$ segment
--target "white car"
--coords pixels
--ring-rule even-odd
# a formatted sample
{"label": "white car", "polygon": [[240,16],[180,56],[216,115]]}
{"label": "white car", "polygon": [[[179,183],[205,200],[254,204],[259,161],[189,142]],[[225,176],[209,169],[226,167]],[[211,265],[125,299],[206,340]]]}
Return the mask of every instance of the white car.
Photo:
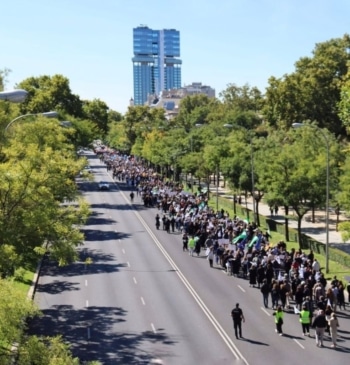
{"label": "white car", "polygon": [[110,185],[109,182],[104,181],[100,181],[102,182],[99,182],[99,190],[108,190],[110,189]]}

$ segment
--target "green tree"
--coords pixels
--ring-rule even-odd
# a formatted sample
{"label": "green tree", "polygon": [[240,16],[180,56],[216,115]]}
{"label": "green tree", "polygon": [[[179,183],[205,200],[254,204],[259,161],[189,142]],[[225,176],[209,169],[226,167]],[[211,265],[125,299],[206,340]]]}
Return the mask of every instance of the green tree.
{"label": "green tree", "polygon": [[10,246],[14,248],[16,262],[12,263],[13,269],[19,262],[23,265],[45,251],[44,243],[46,243],[51,254],[61,265],[76,259],[76,248],[84,239],[79,227],[85,220],[89,212],[87,204],[79,200],[77,206],[61,204],[68,200],[77,200],[78,193],[74,178],[84,165],[84,161],[77,158],[72,147],[66,143],[64,129],[55,121],[48,121],[44,118],[33,123],[23,124],[19,129],[14,125],[8,135],[8,145],[2,150],[5,158],[0,168],[0,246]]}
{"label": "green tree", "polygon": [[109,109],[106,103],[98,99],[94,99],[93,101],[87,101],[87,100],[83,102],[83,112],[85,119],[89,120],[97,126],[99,133],[96,137],[103,137],[107,134],[108,130],[108,121],[109,123],[108,113]]}
{"label": "green tree", "polygon": [[12,282],[8,280],[0,279],[0,298],[1,296],[0,305],[0,365],[8,365],[11,363],[11,359],[13,355],[11,352],[11,347],[13,343],[20,343],[25,325],[23,319],[32,317],[39,313],[33,302],[26,299],[22,292],[14,286]]}
{"label": "green tree", "polygon": [[[33,365],[31,364],[39,365],[82,365],[82,362],[76,357],[72,355],[69,344],[65,343],[63,338],[61,336],[40,338],[36,336],[29,336],[22,343],[20,347],[19,346],[17,365]],[[91,361],[83,363],[86,365],[99,365],[100,363],[96,361]]]}
{"label": "green tree", "polygon": [[[298,223],[298,230],[299,244],[302,245],[301,227],[303,218],[307,212],[316,207],[324,207],[326,199],[326,158],[327,154],[325,142],[320,132],[315,128],[311,126],[306,126],[297,130],[291,130],[283,134],[278,131],[270,134],[263,147],[265,159],[265,164],[262,159],[258,165],[260,176],[260,186],[266,192],[268,200],[271,204],[275,202],[284,206],[287,219],[289,212],[289,206],[293,209],[296,215]],[[330,184],[333,191],[337,181],[338,171],[337,166],[339,162],[339,147],[332,135],[325,131],[329,139],[330,153]],[[286,220],[286,230],[288,229],[288,220]]]}
{"label": "green tree", "polygon": [[28,96],[25,102],[20,105],[21,114],[34,113],[39,113],[49,111],[53,111],[62,112],[77,118],[83,117],[82,104],[80,98],[72,93],[69,84],[69,80],[65,77],[61,75],[55,75],[51,77],[46,75],[38,77],[31,77],[24,80],[17,85],[18,87],[28,91]]}
{"label": "green tree", "polygon": [[280,79],[270,78],[269,82],[269,86],[266,91],[264,114],[265,118],[271,126],[277,127],[288,128],[295,122],[299,122],[305,120],[313,120],[321,128],[326,128],[337,135],[344,134],[344,129],[338,115],[338,111],[337,106],[340,100],[340,92],[344,82],[344,78],[348,71],[348,63],[350,59],[350,55],[348,51],[350,47],[350,36],[346,34],[341,38],[332,39],[326,42],[316,44],[312,57],[303,57],[298,60],[295,65],[295,72]]}
{"label": "green tree", "polygon": [[234,84],[229,84],[226,89],[221,92],[220,96],[223,100],[224,104],[231,109],[236,110],[240,112],[246,112],[251,111],[256,113],[260,112],[263,105],[263,97],[261,91],[256,87],[250,87],[247,83],[241,87]]}

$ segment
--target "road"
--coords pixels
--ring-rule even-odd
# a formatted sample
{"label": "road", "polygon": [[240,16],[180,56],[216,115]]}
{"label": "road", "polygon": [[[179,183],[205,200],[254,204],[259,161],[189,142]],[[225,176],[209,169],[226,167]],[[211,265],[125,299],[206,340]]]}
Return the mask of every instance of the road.
{"label": "road", "polygon": [[[85,360],[99,360],[104,364],[175,364],[187,365],[200,363],[204,365],[227,364],[268,364],[282,362],[286,365],[300,363],[307,359],[309,363],[322,364],[330,354],[333,363],[347,363],[350,350],[350,334],[349,307],[347,313],[339,315],[341,337],[338,350],[330,349],[330,340],[325,341],[326,348],[321,349],[316,347],[314,338],[303,337],[298,316],[292,313],[285,313],[284,336],[280,337],[276,333],[271,309],[263,309],[261,295],[258,289],[250,288],[247,281],[227,276],[219,267],[210,268],[204,253],[199,257],[191,257],[182,250],[181,236],[176,233],[170,234],[154,228],[156,209],[143,207],[138,196],[131,205],[128,187],[121,183],[114,184],[111,191],[101,192],[97,190],[97,181],[106,180],[112,181],[105,168],[93,154],[87,154],[96,179],[96,183],[84,183],[84,195],[90,203],[93,214],[84,229],[86,236],[85,244],[80,250],[80,261],[61,269],[47,258],[44,263],[35,296],[35,300],[43,311],[44,316],[32,324],[32,332],[44,334],[63,334],[65,339],[71,343],[74,354]],[[237,301],[240,305],[247,321],[243,325],[243,339],[237,341],[234,337],[230,312]]]}

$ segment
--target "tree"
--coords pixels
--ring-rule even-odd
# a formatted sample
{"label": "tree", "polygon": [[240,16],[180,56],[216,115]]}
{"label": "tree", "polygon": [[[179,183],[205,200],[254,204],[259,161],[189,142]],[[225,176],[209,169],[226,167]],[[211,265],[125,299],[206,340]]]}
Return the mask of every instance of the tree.
{"label": "tree", "polygon": [[0,70],[0,91],[3,91],[6,83],[7,83],[7,78],[9,74],[11,71],[10,69],[6,68],[2,70]]}
{"label": "tree", "polygon": [[85,119],[89,120],[95,124],[99,132],[98,137],[103,137],[107,134],[108,130],[108,124],[109,120],[108,113],[109,109],[106,103],[98,99],[94,99],[93,101],[84,101],[82,109],[83,109],[83,114]]}
{"label": "tree", "polygon": [[23,334],[24,326],[23,319],[32,317],[39,313],[33,302],[26,299],[22,292],[14,286],[12,282],[8,280],[0,279],[0,295],[1,299],[0,304],[0,365],[10,364],[12,356],[11,349],[12,344],[16,342],[20,343]]}
{"label": "tree", "polygon": [[[270,202],[275,202],[281,204],[285,207],[286,218],[288,219],[288,210],[290,206],[293,209],[297,217],[298,223],[298,232],[299,244],[302,245],[301,227],[303,217],[307,212],[315,207],[323,207],[326,200],[326,145],[321,135],[317,134],[317,129],[311,126],[306,126],[297,130],[291,130],[283,134],[279,131],[270,134],[263,147],[265,159],[265,163],[261,160],[258,166],[260,177],[260,186],[266,193]],[[336,167],[339,162],[339,147],[334,138],[328,133],[327,135],[330,142],[330,183],[333,190],[336,183],[338,172]],[[286,220],[286,231],[288,228],[288,220]]]}
{"label": "tree", "polygon": [[345,77],[345,81],[341,89],[340,100],[338,104],[338,108],[339,112],[338,114],[341,121],[342,121],[343,125],[346,129],[348,134],[349,134],[350,128],[350,69]]}
{"label": "tree", "polygon": [[321,128],[326,128],[337,135],[344,134],[344,129],[338,115],[337,105],[340,99],[340,91],[344,82],[344,78],[348,71],[348,63],[350,59],[350,55],[348,51],[350,47],[350,37],[346,33],[342,38],[332,39],[326,42],[317,44],[313,52],[313,57],[304,57],[298,60],[295,65],[296,69],[294,73],[287,75],[280,79],[270,78],[269,82],[269,86],[266,91],[266,96],[263,114],[270,125],[276,127],[288,128],[295,122],[299,122],[305,120],[313,120]]}
{"label": "tree", "polygon": [[87,205],[82,201],[78,201],[77,206],[61,204],[67,200],[77,200],[78,193],[74,178],[86,163],[82,160],[77,159],[72,147],[66,143],[64,129],[55,121],[48,121],[44,118],[33,123],[22,124],[20,128],[13,127],[7,136],[9,144],[2,150],[5,158],[0,168],[0,247],[13,247],[13,254],[17,261],[12,264],[12,269],[19,263],[23,265],[27,262],[35,259],[46,250],[46,245],[52,256],[61,264],[65,264],[77,258],[76,248],[84,239],[79,227],[86,219],[89,211]]}
{"label": "tree", "polygon": [[[80,365],[83,363],[77,358],[72,355],[69,344],[65,343],[63,338],[61,336],[40,338],[36,336],[29,336],[22,342],[20,347],[19,347],[17,363],[19,365],[56,365],[60,364],[65,365]],[[100,363],[96,361],[89,362],[84,362],[85,365],[99,365]]]}
{"label": "tree", "polygon": [[21,103],[20,107],[21,111],[21,114],[34,113],[39,113],[49,111],[53,111],[62,112],[77,118],[83,117],[82,104],[80,98],[76,95],[72,94],[69,84],[69,80],[65,77],[61,75],[55,75],[51,77],[46,75],[38,77],[31,77],[24,80],[17,85],[18,87],[28,91],[28,96],[25,102]]}
{"label": "tree", "polygon": [[241,112],[247,112],[249,111],[257,113],[261,110],[263,103],[263,97],[261,91],[256,87],[250,87],[247,83],[241,87],[234,84],[228,84],[226,89],[221,92],[220,96],[223,100],[224,104],[229,108]]}

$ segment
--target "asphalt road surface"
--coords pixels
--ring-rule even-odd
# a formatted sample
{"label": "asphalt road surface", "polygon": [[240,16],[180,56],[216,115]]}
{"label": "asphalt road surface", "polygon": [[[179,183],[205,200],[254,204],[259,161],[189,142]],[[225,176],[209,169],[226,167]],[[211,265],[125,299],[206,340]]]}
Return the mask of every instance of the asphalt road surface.
{"label": "asphalt road surface", "polygon": [[[330,339],[326,337],[325,348],[316,347],[313,329],[311,338],[303,336],[298,316],[291,312],[284,315],[283,338],[276,334],[272,310],[263,308],[261,294],[258,289],[250,288],[247,280],[227,276],[218,265],[211,269],[203,251],[199,257],[191,257],[182,250],[181,234],[156,230],[155,223],[156,208],[145,208],[137,195],[132,204],[129,197],[130,189],[123,183],[112,183],[110,191],[98,191],[98,181],[114,181],[97,157],[91,153],[86,153],[95,176],[95,182],[82,182],[83,193],[91,205],[92,215],[84,229],[86,237],[84,246],[80,248],[80,261],[61,269],[47,257],[44,261],[35,298],[44,315],[31,324],[31,332],[45,335],[62,334],[71,345],[74,354],[84,360],[99,360],[103,365],[116,364],[212,365],[229,364],[298,364],[306,362],[310,364],[345,364],[349,362],[350,342],[350,307],[338,314],[340,324],[338,349],[331,349]],[[237,301],[244,312],[246,321],[243,325],[243,339],[235,340],[230,313]]]}

